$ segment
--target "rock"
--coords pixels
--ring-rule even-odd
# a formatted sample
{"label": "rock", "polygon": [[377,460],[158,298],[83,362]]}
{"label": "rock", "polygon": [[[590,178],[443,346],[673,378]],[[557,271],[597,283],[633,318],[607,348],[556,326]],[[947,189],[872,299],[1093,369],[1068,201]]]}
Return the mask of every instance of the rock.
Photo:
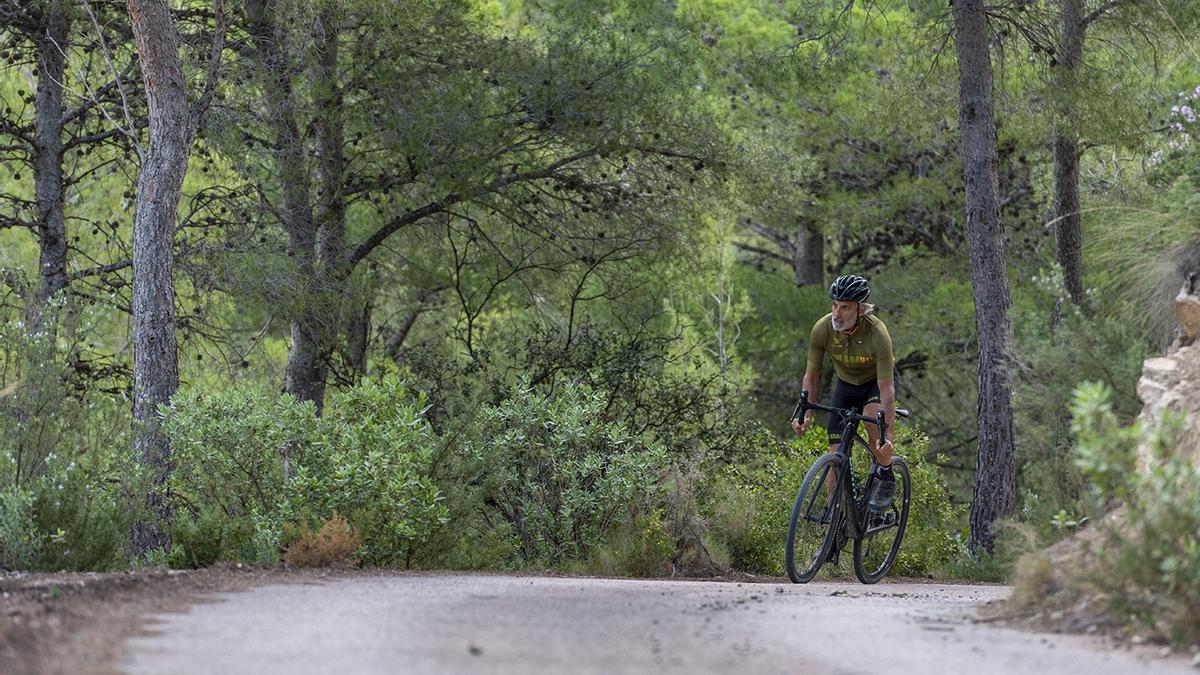
{"label": "rock", "polygon": [[1200,653],[1196,653],[1193,657],[1191,661],[1191,665],[1195,668],[1200,669]]}
{"label": "rock", "polygon": [[[1184,421],[1176,454],[1192,461],[1196,466],[1200,466],[1200,397],[1196,396],[1200,390],[1200,342],[1187,346],[1180,347],[1167,356],[1146,360],[1137,389],[1139,397],[1145,405],[1141,417],[1143,424],[1155,428],[1163,419],[1165,412],[1169,410],[1183,417]],[[1149,443],[1143,443],[1138,454],[1140,467],[1147,467],[1153,460]]]}
{"label": "rock", "polygon": [[1200,333],[1200,299],[1195,295],[1196,287],[1196,276],[1192,274],[1174,301],[1174,306],[1181,332],[1181,344],[1187,345],[1193,343]]}

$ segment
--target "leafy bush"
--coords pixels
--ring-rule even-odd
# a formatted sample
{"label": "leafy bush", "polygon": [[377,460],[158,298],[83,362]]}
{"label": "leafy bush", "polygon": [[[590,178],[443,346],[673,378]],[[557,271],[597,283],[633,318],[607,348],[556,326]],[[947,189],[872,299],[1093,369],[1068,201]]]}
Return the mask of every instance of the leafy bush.
{"label": "leafy bush", "polygon": [[[202,566],[223,559],[265,564],[276,562],[285,540],[284,530],[308,522],[327,522],[335,512],[344,514],[361,534],[360,557],[369,564],[388,565],[404,560],[412,543],[420,540],[446,516],[439,492],[426,474],[435,439],[421,416],[424,399],[410,400],[400,380],[388,377],[381,382],[366,382],[333,396],[323,418],[317,418],[314,407],[286,395],[278,397],[238,388],[210,395],[181,394],[165,412],[165,427],[173,443],[175,468],[169,491],[175,508],[173,565]],[[281,450],[286,444],[290,449],[295,475],[284,484]]]}
{"label": "leafy bush", "polygon": [[30,569],[37,557],[40,543],[40,538],[35,524],[33,511],[34,497],[32,493],[22,488],[8,487],[0,490],[0,569],[17,570]]}
{"label": "leafy bush", "polygon": [[[133,521],[142,507],[146,487],[145,473],[132,456],[125,435],[118,435],[114,442],[79,451],[73,460],[51,455],[48,459],[46,472],[34,482],[36,523],[44,541],[36,568],[49,570],[112,570],[127,566],[127,542]],[[92,422],[98,425],[106,424],[120,413],[108,417],[93,411]]]}
{"label": "leafy bush", "polygon": [[[1124,506],[1122,517],[1109,520],[1098,556],[1090,556],[1083,568],[1084,581],[1106,597],[1114,615],[1158,638],[1184,645],[1200,642],[1200,489],[1200,470],[1186,458],[1173,454],[1180,419],[1168,417],[1159,428],[1148,428],[1139,423],[1120,429],[1111,404],[1112,391],[1103,385],[1091,384],[1079,388],[1073,408],[1074,424],[1080,442],[1076,454],[1079,467],[1103,496],[1119,500]],[[1141,470],[1137,466],[1137,448],[1141,441],[1149,450]]]}
{"label": "leafy bush", "polygon": [[[128,400],[99,391],[94,382],[83,379],[78,371],[67,365],[71,346],[49,334],[30,334],[21,321],[0,323],[0,355],[4,362],[4,381],[0,381],[0,481],[0,493],[4,494],[0,529],[4,529],[0,566],[19,566],[24,569],[73,570],[106,570],[123,566],[131,519],[139,505],[129,499],[142,477],[128,449]],[[47,310],[52,316],[63,309],[61,299],[55,299]]]}
{"label": "leafy bush", "polygon": [[334,396],[321,424],[320,443],[303,457],[288,488],[287,514],[289,523],[323,522],[340,512],[360,531],[363,543],[359,553],[365,564],[390,565],[406,562],[414,544],[419,543],[448,516],[441,494],[428,475],[436,438],[422,416],[426,406],[423,394],[412,400],[399,378],[389,377],[378,383],[366,381]]}
{"label": "leafy bush", "polygon": [[660,478],[667,464],[664,450],[644,446],[621,425],[604,420],[604,402],[600,396],[584,385],[567,385],[553,395],[518,386],[506,401],[483,410],[479,416],[479,433],[466,448],[479,492],[480,515],[487,521],[505,523],[510,529],[513,560],[529,565],[560,565],[582,559],[633,506],[651,501],[660,489]]}
{"label": "leafy bush", "polygon": [[269,564],[277,560],[280,541],[255,534],[273,529],[269,523],[278,520],[279,506],[284,499],[281,449],[288,443],[297,456],[303,456],[320,441],[318,418],[312,403],[301,402],[289,395],[275,396],[251,389],[236,388],[209,395],[180,392],[164,411],[164,429],[171,439],[173,470],[168,489],[174,512],[173,539],[172,565],[195,567],[208,565],[218,560],[237,560]]}
{"label": "leafy bush", "polygon": [[1141,407],[1135,391],[1147,346],[1141,332],[1126,318],[1094,312],[1086,313],[1071,302],[1059,270],[1033,277],[1013,309],[1018,367],[1014,371],[1014,399],[1035,403],[1015,406],[1018,483],[1021,487],[1019,510],[1021,521],[1033,525],[1040,540],[1049,541],[1061,537],[1066,528],[1055,526],[1054,516],[1061,513],[1058,523],[1080,519],[1087,511],[1083,477],[1072,459],[1072,444],[1070,434],[1070,408],[1076,387],[1086,381],[1101,381],[1120,394],[1109,406],[1119,418],[1131,419]]}
{"label": "leafy bush", "polygon": [[[770,441],[764,448],[772,459],[757,474],[745,475],[730,467],[725,476],[727,487],[719,492],[711,511],[713,529],[722,534],[733,568],[756,573],[783,574],[784,550],[791,510],[803,478],[815,459],[829,450],[824,433],[811,432],[804,437],[790,442]],[[915,575],[929,574],[947,564],[958,555],[960,547],[953,534],[953,526],[963,518],[963,507],[952,504],[949,488],[933,464],[925,459],[930,444],[927,438],[908,427],[901,427],[896,434],[897,451],[908,463],[912,480],[912,499],[908,523],[902,547],[890,574]],[[854,464],[859,483],[863,485],[870,460],[859,455]]]}

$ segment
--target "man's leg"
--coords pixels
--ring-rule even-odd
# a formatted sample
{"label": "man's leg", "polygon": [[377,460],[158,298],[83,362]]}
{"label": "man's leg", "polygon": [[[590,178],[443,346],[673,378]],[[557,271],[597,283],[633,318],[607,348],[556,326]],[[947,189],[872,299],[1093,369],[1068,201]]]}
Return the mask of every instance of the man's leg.
{"label": "man's leg", "polygon": [[[881,449],[879,446],[879,429],[877,425],[873,424],[863,424],[866,426],[869,439],[870,450],[875,457],[877,463],[881,466],[891,466],[893,453],[891,448]],[[863,415],[869,417],[874,418],[882,408],[881,404],[877,402],[871,402],[864,408]]]}
{"label": "man's leg", "polygon": [[[895,483],[894,474],[892,470],[893,451],[890,447],[879,448],[879,429],[877,425],[871,424],[866,424],[869,440],[869,447],[879,467],[876,480],[869,498],[869,509],[876,511],[883,511],[890,507],[894,497]],[[882,408],[879,402],[873,401],[864,408],[864,416],[875,417]]]}

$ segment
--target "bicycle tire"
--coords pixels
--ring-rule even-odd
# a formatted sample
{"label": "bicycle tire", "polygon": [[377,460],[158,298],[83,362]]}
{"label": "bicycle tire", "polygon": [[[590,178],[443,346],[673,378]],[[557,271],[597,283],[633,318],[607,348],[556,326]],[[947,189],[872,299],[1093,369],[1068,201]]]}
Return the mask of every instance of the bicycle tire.
{"label": "bicycle tire", "polygon": [[[785,548],[785,566],[789,579],[794,583],[806,583],[812,579],[825,561],[836,534],[835,526],[842,516],[842,475],[840,471],[842,458],[835,453],[826,453],[817,459],[807,472],[797,495],[790,519]],[[828,471],[834,471],[836,477],[832,496],[823,487]],[[801,546],[800,560],[805,566],[803,570],[797,569],[797,545]],[[828,506],[828,518],[823,517]],[[817,511],[815,520],[813,514],[814,507]]]}
{"label": "bicycle tire", "polygon": [[[854,566],[856,575],[863,584],[874,584],[881,580],[891,568],[898,554],[906,528],[911,502],[911,479],[909,470],[903,458],[898,456],[893,458],[892,464],[897,483],[897,493],[890,512],[884,514],[894,516],[894,539],[886,543],[886,533],[892,526],[874,532],[870,531],[870,519],[876,516],[868,516],[868,534],[855,539],[854,548]],[[877,562],[874,553],[883,551],[872,549],[876,544],[887,550],[882,560]]]}

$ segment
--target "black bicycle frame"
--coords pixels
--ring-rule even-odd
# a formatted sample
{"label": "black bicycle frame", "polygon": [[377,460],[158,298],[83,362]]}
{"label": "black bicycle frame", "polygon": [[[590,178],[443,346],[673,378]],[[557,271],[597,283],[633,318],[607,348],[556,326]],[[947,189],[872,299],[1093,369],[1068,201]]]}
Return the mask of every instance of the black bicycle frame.
{"label": "black bicycle frame", "polygon": [[[840,471],[842,475],[838,483],[851,493],[846,496],[848,537],[855,540],[871,533],[866,521],[872,513],[867,509],[859,509],[853,490],[853,480],[851,468],[851,457],[853,443],[856,437],[868,449],[870,444],[857,433],[858,421],[879,425],[881,443],[886,438],[887,424],[884,411],[880,410],[875,417],[864,416],[855,409],[840,409],[807,402],[808,392],[803,390],[791,419],[798,419],[810,409],[840,415],[844,421],[841,437],[836,453],[842,459]],[[896,414],[905,417],[909,416],[906,410],[897,409]],[[869,493],[870,482],[872,478],[869,474],[867,485],[864,486],[865,494]],[[844,493],[834,495],[834,500],[842,498]]]}

